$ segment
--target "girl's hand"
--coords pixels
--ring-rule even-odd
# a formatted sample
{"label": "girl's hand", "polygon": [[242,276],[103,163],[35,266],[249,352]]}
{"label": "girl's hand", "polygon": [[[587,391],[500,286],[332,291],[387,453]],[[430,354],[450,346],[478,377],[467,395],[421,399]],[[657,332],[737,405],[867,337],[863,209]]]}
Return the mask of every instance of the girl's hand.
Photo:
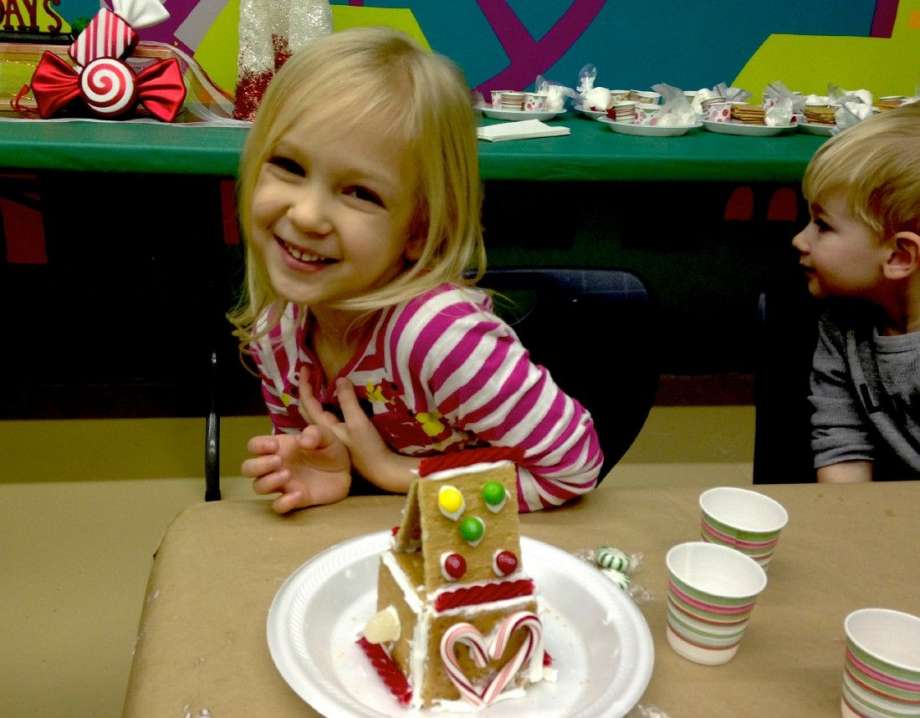
{"label": "girl's hand", "polygon": [[338,379],[336,383],[336,393],[344,420],[340,421],[335,415],[324,410],[310,388],[308,368],[302,366],[299,387],[301,413],[309,423],[326,427],[348,448],[353,466],[361,475],[380,488],[388,491],[405,493],[414,476],[412,470],[418,468],[419,460],[398,454],[390,449],[360,406],[353,385],[347,379]]}
{"label": "girl's hand", "polygon": [[351,483],[351,463],[347,449],[326,426],[314,425],[305,428],[300,434],[261,436],[252,437],[247,444],[248,451],[257,456],[244,461],[241,468],[243,475],[254,479],[253,488],[257,494],[282,493],[272,504],[273,511],[282,514],[299,508],[335,502],[347,497]]}

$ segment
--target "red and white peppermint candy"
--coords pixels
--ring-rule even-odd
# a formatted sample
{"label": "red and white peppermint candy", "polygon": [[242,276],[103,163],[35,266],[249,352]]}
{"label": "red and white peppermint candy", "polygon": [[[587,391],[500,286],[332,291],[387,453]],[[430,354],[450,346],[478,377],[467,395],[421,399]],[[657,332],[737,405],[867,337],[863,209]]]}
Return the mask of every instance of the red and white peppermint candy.
{"label": "red and white peppermint candy", "polygon": [[114,13],[104,7],[86,26],[67,51],[77,64],[85,67],[94,60],[105,57],[119,59],[132,50],[139,37],[130,24]]}
{"label": "red and white peppermint candy", "polygon": [[[543,632],[541,620],[533,612],[521,611],[509,616],[501,622],[489,645],[476,627],[468,623],[459,623],[452,626],[443,634],[440,646],[441,657],[448,676],[460,693],[462,698],[477,707],[488,706],[497,700],[522,667],[527,664],[531,682],[535,672],[542,670],[544,652],[543,647]],[[481,689],[476,687],[466,675],[460,666],[455,653],[456,644],[461,643],[469,647],[472,661],[480,668],[485,667],[489,660],[497,660],[503,655],[512,636],[520,629],[528,632],[518,652],[496,673],[491,681]]]}
{"label": "red and white peppermint candy", "polygon": [[101,58],[91,62],[80,74],[80,89],[87,106],[95,113],[108,118],[116,117],[129,111],[133,107],[137,92],[134,73],[124,62],[110,58]]}

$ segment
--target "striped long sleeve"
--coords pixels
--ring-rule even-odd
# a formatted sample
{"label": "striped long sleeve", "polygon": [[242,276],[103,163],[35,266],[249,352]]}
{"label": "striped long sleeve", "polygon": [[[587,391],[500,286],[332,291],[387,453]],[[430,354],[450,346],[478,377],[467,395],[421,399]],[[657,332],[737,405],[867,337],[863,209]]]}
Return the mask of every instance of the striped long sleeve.
{"label": "striped long sleeve", "polygon": [[531,362],[528,353],[511,328],[488,309],[488,301],[479,292],[443,287],[406,304],[390,321],[385,342],[396,382],[404,390],[406,403],[430,414],[433,408],[453,426],[483,443],[499,446],[516,446],[524,450],[525,459],[518,472],[519,509],[524,512],[558,505],[595,487],[603,458],[594,425],[588,412],[576,401],[561,391],[545,368]]}

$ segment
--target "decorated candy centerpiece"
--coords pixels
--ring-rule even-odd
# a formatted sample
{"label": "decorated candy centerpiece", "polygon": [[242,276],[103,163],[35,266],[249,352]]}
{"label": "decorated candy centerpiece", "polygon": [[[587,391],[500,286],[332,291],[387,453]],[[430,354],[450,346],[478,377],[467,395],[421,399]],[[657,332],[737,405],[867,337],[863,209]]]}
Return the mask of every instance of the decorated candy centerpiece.
{"label": "decorated candy centerpiece", "polygon": [[464,702],[466,708],[483,708],[499,700],[520,697],[528,684],[543,680],[548,659],[543,646],[543,626],[538,615],[534,583],[522,570],[516,485],[516,450],[478,449],[422,460],[419,479],[411,485],[400,526],[394,529],[391,549],[382,554],[378,577],[378,612],[368,623],[358,642],[398,701],[416,707]]}
{"label": "decorated candy centerpiece", "polygon": [[164,122],[172,122],[181,110],[186,91],[179,65],[175,59],[154,61],[137,73],[126,61],[138,42],[137,30],[162,22],[170,16],[159,0],[112,0],[113,11],[103,7],[70,46],[68,52],[73,64],[49,51],[44,52],[30,82],[41,118],[49,118],[68,108],[84,108],[97,117],[112,119],[124,117],[140,106],[150,115]]}

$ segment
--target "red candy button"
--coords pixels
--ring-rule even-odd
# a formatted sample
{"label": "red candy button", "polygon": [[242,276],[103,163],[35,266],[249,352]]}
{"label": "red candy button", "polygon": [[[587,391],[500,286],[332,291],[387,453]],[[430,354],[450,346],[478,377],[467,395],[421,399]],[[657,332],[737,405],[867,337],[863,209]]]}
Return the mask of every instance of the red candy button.
{"label": "red candy button", "polygon": [[450,553],[443,560],[443,565],[444,573],[448,576],[450,580],[459,580],[465,574],[467,567],[465,559],[459,553]]}
{"label": "red candy button", "polygon": [[500,576],[506,576],[512,573],[517,569],[518,563],[517,558],[513,552],[506,550],[502,550],[497,553],[494,560],[494,564],[495,572]]}

